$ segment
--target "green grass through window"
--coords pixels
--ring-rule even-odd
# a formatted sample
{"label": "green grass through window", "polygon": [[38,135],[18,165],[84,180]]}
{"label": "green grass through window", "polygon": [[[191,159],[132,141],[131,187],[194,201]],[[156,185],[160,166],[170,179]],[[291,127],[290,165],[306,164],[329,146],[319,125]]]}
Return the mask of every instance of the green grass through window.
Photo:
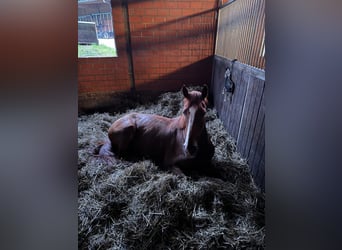
{"label": "green grass through window", "polygon": [[78,57],[117,57],[117,53],[115,49],[108,47],[104,45],[98,45],[94,44],[92,45],[78,45]]}

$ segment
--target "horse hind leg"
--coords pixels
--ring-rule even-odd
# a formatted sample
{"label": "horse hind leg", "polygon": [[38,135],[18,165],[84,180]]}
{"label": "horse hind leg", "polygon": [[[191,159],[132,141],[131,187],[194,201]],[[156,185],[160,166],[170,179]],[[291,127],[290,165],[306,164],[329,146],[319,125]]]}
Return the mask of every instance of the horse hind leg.
{"label": "horse hind leg", "polygon": [[121,155],[127,153],[127,150],[133,139],[135,134],[136,128],[135,124],[131,121],[128,125],[126,122],[125,126],[117,126],[111,127],[108,133],[108,136],[110,140],[111,144],[111,150],[115,153],[117,153]]}
{"label": "horse hind leg", "polygon": [[111,149],[111,145],[110,141],[106,140],[108,141],[102,142],[95,148],[93,152],[95,156],[114,156],[114,155]]}

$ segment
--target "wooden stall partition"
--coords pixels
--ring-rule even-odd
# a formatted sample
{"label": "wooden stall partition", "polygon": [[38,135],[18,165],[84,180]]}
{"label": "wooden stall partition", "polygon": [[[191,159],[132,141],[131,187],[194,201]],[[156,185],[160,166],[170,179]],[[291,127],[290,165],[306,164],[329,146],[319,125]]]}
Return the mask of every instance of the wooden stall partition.
{"label": "wooden stall partition", "polygon": [[[265,146],[265,100],[264,96],[265,84],[265,68],[264,17],[265,1],[239,0],[234,1],[230,1],[220,7],[218,15],[218,23],[211,90],[212,99],[219,116],[230,135],[235,138],[237,149],[243,158],[246,158],[255,181],[258,186],[264,191],[265,189],[265,158],[264,154]],[[227,79],[226,71],[228,67],[231,69],[231,78],[235,85],[235,89],[233,94],[229,93],[225,87]],[[232,68],[232,63],[233,59],[237,60]]]}
{"label": "wooden stall partition", "polygon": [[214,56],[213,83],[211,89],[211,94],[214,104],[219,116],[230,135],[235,138],[237,149],[241,156],[247,159],[252,174],[257,185],[264,190],[265,186],[264,161],[265,136],[264,132],[265,124],[265,101],[264,97],[265,83],[265,71],[237,62],[235,62],[232,74],[232,79],[235,84],[235,90],[233,95],[227,92],[224,86],[226,81],[225,76],[226,67],[231,67],[232,61],[220,56]]}
{"label": "wooden stall partition", "polygon": [[235,1],[231,1],[221,7],[219,11],[216,46],[215,54],[232,59],[236,58],[241,62],[261,69],[265,69],[265,25],[264,27],[265,19],[265,0],[237,0]]}

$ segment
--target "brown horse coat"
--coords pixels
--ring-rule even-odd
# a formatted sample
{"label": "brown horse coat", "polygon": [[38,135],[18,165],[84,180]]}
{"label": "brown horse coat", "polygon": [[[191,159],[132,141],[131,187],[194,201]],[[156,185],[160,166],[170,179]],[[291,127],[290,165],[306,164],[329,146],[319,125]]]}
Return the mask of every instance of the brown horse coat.
{"label": "brown horse coat", "polygon": [[186,168],[203,166],[209,164],[214,152],[214,148],[208,136],[205,125],[205,116],[207,101],[207,87],[205,86],[201,92],[195,91],[188,92],[187,88],[183,85],[184,103],[183,114],[175,118],[169,118],[156,115],[136,113],[129,114],[115,121],[109,129],[108,136],[111,143],[111,149],[114,154],[125,156],[147,157],[153,160],[160,166],[165,169],[180,170],[177,168]]}

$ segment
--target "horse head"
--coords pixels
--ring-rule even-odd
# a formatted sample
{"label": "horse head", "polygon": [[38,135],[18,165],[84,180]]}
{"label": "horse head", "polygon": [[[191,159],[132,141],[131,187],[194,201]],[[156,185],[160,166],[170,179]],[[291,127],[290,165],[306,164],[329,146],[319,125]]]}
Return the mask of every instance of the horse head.
{"label": "horse head", "polygon": [[184,97],[184,102],[183,115],[185,119],[185,140],[183,146],[184,152],[187,154],[193,154],[196,150],[199,137],[205,127],[205,117],[206,109],[208,102],[207,98],[208,90],[207,84],[204,86],[201,92],[197,91],[193,91],[189,92],[185,85],[183,85],[182,90]]}

